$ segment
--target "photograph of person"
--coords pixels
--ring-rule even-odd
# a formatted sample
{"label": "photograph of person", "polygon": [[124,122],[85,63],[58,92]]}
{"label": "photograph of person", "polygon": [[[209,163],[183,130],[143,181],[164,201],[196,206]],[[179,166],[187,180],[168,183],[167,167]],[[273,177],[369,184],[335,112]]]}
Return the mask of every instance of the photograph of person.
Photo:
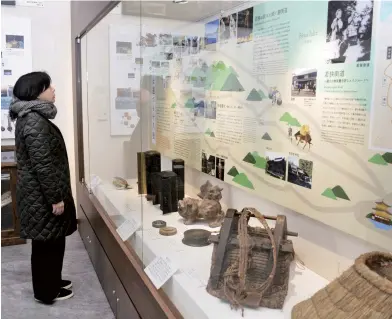
{"label": "photograph of person", "polygon": [[344,63],[364,61],[369,61],[371,52],[372,29],[373,11],[374,4],[372,0],[360,0],[358,1],[329,1],[328,7],[327,41],[328,45],[327,62],[332,63]]}
{"label": "photograph of person", "polygon": [[252,41],[253,37],[253,7],[246,9],[238,13],[238,20],[237,39],[237,43],[240,43]]}

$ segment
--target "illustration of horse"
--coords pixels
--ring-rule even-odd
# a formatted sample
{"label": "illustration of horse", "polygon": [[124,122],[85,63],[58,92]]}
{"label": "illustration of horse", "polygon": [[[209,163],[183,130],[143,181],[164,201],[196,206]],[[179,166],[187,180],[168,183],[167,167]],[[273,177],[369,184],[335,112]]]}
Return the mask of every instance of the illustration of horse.
{"label": "illustration of horse", "polygon": [[298,144],[303,142],[305,143],[303,149],[307,146],[305,145],[309,145],[309,150],[312,143],[311,144],[312,139],[310,133],[309,126],[307,125],[303,125],[301,128],[294,136],[296,140],[297,142],[298,140],[297,146]]}

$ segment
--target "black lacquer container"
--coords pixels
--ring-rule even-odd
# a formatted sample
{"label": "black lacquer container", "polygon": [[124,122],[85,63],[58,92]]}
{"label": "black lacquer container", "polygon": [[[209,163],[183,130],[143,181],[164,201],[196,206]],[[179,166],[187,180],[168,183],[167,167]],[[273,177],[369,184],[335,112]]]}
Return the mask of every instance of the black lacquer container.
{"label": "black lacquer container", "polygon": [[177,199],[180,200],[184,199],[185,193],[185,185],[184,181],[185,175],[185,164],[184,160],[180,159],[173,159],[172,162],[172,170],[177,176]]}
{"label": "black lacquer container", "polygon": [[159,152],[155,151],[146,151],[144,154],[144,159],[146,170],[146,187],[147,195],[153,195],[152,184],[152,173],[156,173],[161,171],[161,156]]}

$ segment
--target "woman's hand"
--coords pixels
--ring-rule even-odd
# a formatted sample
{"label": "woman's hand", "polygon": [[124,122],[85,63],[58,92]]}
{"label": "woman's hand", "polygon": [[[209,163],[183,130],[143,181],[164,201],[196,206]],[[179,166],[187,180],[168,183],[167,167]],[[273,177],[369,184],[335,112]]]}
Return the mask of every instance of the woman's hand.
{"label": "woman's hand", "polygon": [[57,216],[61,215],[64,211],[64,203],[62,200],[60,203],[54,204],[52,205],[53,209],[53,214]]}

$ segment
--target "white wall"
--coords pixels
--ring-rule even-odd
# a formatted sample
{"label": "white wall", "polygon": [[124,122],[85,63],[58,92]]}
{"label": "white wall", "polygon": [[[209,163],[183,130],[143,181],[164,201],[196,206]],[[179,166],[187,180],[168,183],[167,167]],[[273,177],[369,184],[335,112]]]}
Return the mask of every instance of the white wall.
{"label": "white wall", "polygon": [[46,71],[51,77],[56,89],[56,105],[58,109],[58,114],[54,122],[61,130],[66,143],[70,165],[73,192],[76,199],[75,186],[75,164],[74,147],[73,114],[72,87],[71,41],[70,8],[70,1],[44,1],[44,8],[19,6],[13,7],[1,6],[1,17],[10,16],[14,17],[27,18],[31,19],[32,53],[33,71]]}
{"label": "white wall", "polygon": [[[332,279],[340,274],[353,263],[354,259],[364,252],[381,249],[375,246],[307,217],[262,198],[251,194],[243,190],[219,181],[189,167],[186,171],[186,191],[188,195],[196,196],[199,186],[208,179],[224,188],[222,201],[225,207],[235,208],[240,210],[244,207],[255,207],[263,213],[272,215],[283,214],[287,216],[289,229],[299,233],[299,237],[293,239],[298,257],[311,269],[327,279]],[[90,167],[91,173],[100,175],[102,179],[108,180],[117,175],[130,178],[129,170],[135,171],[136,152],[141,149],[141,144],[136,143],[134,148],[127,147],[127,143],[136,137],[110,137],[110,119],[99,120],[103,112],[110,113],[109,78],[109,24],[124,25],[132,25],[136,28],[140,28],[140,19],[134,17],[111,14],[98,24],[87,38],[87,45],[88,51],[86,64],[89,71],[88,96],[90,117],[89,118],[90,139],[89,148]],[[189,24],[179,21],[142,18],[142,25],[154,27],[158,30],[180,30],[181,34]],[[161,169],[171,169],[170,159],[164,157]]]}

